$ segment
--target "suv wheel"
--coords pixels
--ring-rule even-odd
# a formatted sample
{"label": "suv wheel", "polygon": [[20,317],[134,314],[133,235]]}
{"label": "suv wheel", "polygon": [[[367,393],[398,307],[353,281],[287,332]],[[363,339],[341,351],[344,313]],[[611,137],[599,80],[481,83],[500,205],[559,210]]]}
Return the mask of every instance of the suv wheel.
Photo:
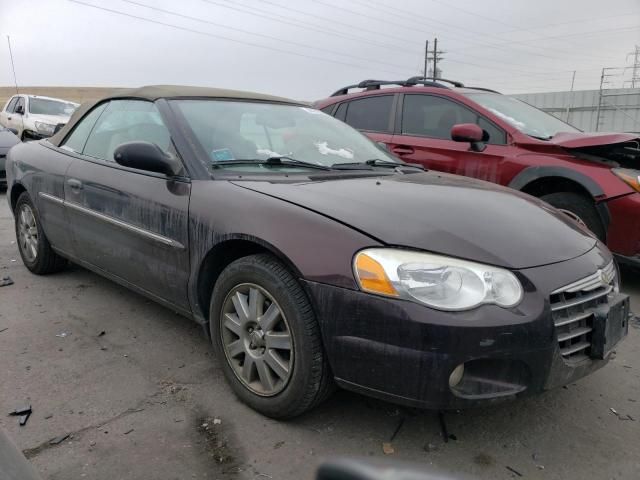
{"label": "suv wheel", "polygon": [[605,230],[598,213],[592,200],[583,195],[571,192],[559,192],[542,196],[540,198],[554,207],[567,215],[579,223],[586,226],[590,230],[601,240],[605,241]]}
{"label": "suv wheel", "polygon": [[330,372],[321,343],[320,331],[309,301],[295,277],[280,263],[270,255],[260,254],[239,259],[229,265],[221,274],[214,287],[210,307],[210,326],[213,344],[227,380],[238,397],[257,411],[274,418],[291,418],[315,407],[330,394],[332,382]]}
{"label": "suv wheel", "polygon": [[67,264],[67,260],[61,257],[52,249],[50,244],[43,231],[38,213],[27,192],[23,192],[18,198],[15,209],[15,225],[16,237],[21,257],[26,267],[33,273],[42,275],[55,272],[64,268]]}

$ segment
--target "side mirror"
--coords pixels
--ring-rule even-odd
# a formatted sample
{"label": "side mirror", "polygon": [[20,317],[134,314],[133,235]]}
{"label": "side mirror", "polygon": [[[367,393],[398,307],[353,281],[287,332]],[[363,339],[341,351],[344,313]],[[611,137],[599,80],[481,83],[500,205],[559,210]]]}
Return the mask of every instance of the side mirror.
{"label": "side mirror", "polygon": [[114,152],[114,159],[119,165],[146,171],[161,173],[171,176],[178,174],[181,168],[179,161],[164,152],[156,145],[150,142],[138,141],[123,143],[117,147]]}
{"label": "side mirror", "polygon": [[20,105],[15,108],[14,113],[21,115],[25,114],[24,113],[24,107],[21,105]]}
{"label": "side mirror", "polygon": [[453,141],[460,142],[467,142],[471,143],[471,150],[478,152],[483,151],[486,147],[485,142],[489,140],[489,134],[476,124],[467,123],[465,124],[457,124],[452,127],[451,132],[451,137]]}

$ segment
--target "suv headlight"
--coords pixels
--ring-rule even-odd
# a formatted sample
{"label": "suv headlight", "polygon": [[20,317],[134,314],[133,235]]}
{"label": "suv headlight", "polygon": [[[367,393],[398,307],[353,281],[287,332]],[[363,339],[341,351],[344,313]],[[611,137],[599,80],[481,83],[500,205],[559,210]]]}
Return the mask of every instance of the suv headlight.
{"label": "suv headlight", "polygon": [[612,172],[631,187],[638,192],[640,192],[640,171],[631,169],[619,168],[613,168]]}
{"label": "suv headlight", "polygon": [[482,304],[495,304],[505,308],[513,307],[521,301],[523,294],[522,286],[514,274],[508,270],[449,257],[406,250],[385,248],[371,248],[359,252],[354,258],[354,273],[361,289],[366,292],[415,301],[439,310],[456,311],[472,309]]}
{"label": "suv headlight", "polygon": [[53,135],[55,129],[55,125],[36,121],[35,123],[35,127],[39,134],[40,133],[46,135]]}

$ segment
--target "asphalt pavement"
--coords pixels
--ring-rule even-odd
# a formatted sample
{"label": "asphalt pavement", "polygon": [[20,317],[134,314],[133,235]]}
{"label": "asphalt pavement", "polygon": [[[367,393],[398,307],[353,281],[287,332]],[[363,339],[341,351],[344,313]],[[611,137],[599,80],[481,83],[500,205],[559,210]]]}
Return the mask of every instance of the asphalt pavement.
{"label": "asphalt pavement", "polygon": [[[410,410],[340,391],[318,409],[295,420],[284,422],[264,418],[235,399],[212,355],[211,347],[198,325],[126,289],[76,266],[58,274],[42,277],[29,273],[21,262],[15,240],[13,221],[4,194],[0,194],[0,278],[9,275],[15,284],[0,288],[0,425],[25,453],[45,479],[167,479],[216,478],[308,480],[321,460],[341,455],[406,460],[484,479],[637,479],[640,469],[640,329],[636,322],[608,365],[591,376],[569,386],[538,396],[488,408],[445,414],[450,439],[445,444],[435,412]],[[623,290],[632,296],[632,307],[640,313],[640,272],[623,272]],[[8,413],[25,404],[31,404],[33,412],[24,428]]]}

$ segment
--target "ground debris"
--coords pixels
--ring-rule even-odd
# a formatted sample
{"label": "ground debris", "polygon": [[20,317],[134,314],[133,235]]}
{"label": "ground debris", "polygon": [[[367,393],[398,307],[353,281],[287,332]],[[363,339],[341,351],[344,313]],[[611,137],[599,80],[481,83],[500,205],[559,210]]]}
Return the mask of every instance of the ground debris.
{"label": "ground debris", "polygon": [[14,282],[9,276],[5,276],[0,279],[0,287],[2,287],[12,285],[14,284]]}
{"label": "ground debris", "polygon": [[23,415],[32,413],[32,409],[31,405],[26,405],[17,408],[8,415],[13,416],[21,416]]}
{"label": "ground debris", "polygon": [[395,451],[391,443],[389,442],[383,442],[382,445],[382,449],[384,454],[387,455],[391,455],[395,453]]}
{"label": "ground debris", "polygon": [[60,338],[64,338],[70,335],[70,332],[62,332],[58,334],[56,334],[56,337]]}
{"label": "ground debris", "polygon": [[8,327],[4,327],[6,328],[0,329],[0,333],[4,332],[4,331],[8,330]]}
{"label": "ground debris", "polygon": [[505,468],[514,474],[519,477],[523,477],[523,474],[513,468],[509,466],[506,466]]}
{"label": "ground debris", "polygon": [[106,333],[106,331],[102,331],[96,336],[100,337],[104,336]]}
{"label": "ground debris", "polygon": [[49,441],[49,445],[53,445],[51,446],[57,445],[61,443],[71,436],[69,435],[71,434],[65,434],[54,438]]}

